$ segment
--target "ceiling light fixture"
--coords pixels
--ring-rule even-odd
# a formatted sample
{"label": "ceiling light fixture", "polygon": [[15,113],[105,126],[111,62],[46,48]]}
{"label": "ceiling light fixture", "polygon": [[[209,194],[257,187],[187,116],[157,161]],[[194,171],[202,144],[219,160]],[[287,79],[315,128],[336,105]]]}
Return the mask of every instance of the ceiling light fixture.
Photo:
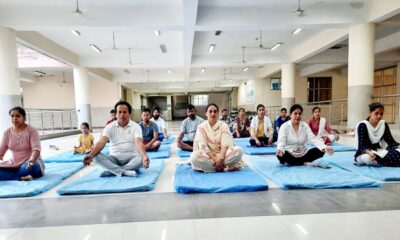
{"label": "ceiling light fixture", "polygon": [[222,32],[221,30],[217,30],[215,33],[216,36],[220,36]]}
{"label": "ceiling light fixture", "polygon": [[162,53],[167,53],[167,49],[165,44],[160,44],[160,48]]}
{"label": "ceiling light fixture", "polygon": [[245,72],[249,70],[249,67],[247,66],[243,68],[243,69],[241,70]]}
{"label": "ceiling light fixture", "polygon": [[161,31],[155,30],[154,33],[157,37],[159,37],[161,33],[159,32]]}
{"label": "ceiling light fixture", "polygon": [[168,74],[172,75],[170,74],[172,74],[172,69],[168,69]]}
{"label": "ceiling light fixture", "polygon": [[79,31],[75,30],[71,30],[71,33],[76,36],[80,36],[81,34]]}
{"label": "ceiling light fixture", "polygon": [[205,68],[201,68],[201,73],[204,73],[205,72]]}
{"label": "ceiling light fixture", "polygon": [[211,53],[213,52],[216,46],[215,44],[211,44],[209,47],[209,48],[208,52]]}
{"label": "ceiling light fixture", "polygon": [[279,42],[281,43],[276,43],[270,50],[270,51],[274,51],[275,50],[283,44],[284,43]]}
{"label": "ceiling light fixture", "polygon": [[89,44],[90,47],[95,51],[99,53],[103,52],[102,51],[99,47],[94,44]]}
{"label": "ceiling light fixture", "polygon": [[303,30],[300,28],[295,29],[292,33],[294,35],[295,35],[301,32]]}
{"label": "ceiling light fixture", "polygon": [[46,75],[46,73],[38,70],[34,71],[34,73],[39,75],[42,76]]}

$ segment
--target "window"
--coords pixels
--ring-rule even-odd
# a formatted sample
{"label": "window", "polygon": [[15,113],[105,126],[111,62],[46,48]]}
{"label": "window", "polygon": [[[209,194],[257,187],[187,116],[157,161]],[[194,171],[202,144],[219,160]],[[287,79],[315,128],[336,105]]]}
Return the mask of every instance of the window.
{"label": "window", "polygon": [[332,100],[332,77],[309,77],[308,80],[308,102],[312,102],[325,101]]}
{"label": "window", "polygon": [[192,103],[194,106],[206,106],[208,103],[208,95],[193,95],[192,99],[193,100]]}
{"label": "window", "polygon": [[396,110],[396,97],[391,95],[396,95],[396,81],[397,75],[396,77],[397,67],[391,67],[385,69],[374,71],[374,76],[373,101],[377,101],[382,103],[385,108],[385,113],[382,118],[389,123],[394,123],[397,115]]}
{"label": "window", "polygon": [[271,78],[271,83],[270,90],[281,90],[281,79],[279,78]]}

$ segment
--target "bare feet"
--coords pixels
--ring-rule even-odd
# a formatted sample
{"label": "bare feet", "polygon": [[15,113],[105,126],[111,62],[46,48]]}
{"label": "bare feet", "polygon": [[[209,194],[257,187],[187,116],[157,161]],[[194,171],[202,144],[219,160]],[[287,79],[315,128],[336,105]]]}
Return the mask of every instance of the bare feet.
{"label": "bare feet", "polygon": [[241,169],[239,166],[235,165],[233,166],[229,166],[227,171],[237,171]]}
{"label": "bare feet", "polygon": [[23,176],[19,179],[22,181],[29,181],[33,180],[33,177],[30,175],[26,175],[28,176]]}

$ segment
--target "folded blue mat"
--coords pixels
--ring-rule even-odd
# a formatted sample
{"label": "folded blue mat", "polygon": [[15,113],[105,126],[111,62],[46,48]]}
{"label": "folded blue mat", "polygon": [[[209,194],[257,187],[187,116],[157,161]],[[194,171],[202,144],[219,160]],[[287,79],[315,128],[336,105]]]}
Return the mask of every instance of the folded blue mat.
{"label": "folded blue mat", "polygon": [[166,144],[165,145],[173,143],[175,141],[175,137],[171,134],[168,134],[168,140],[167,140],[164,138],[162,142],[162,144]]}
{"label": "folded blue mat", "polygon": [[85,166],[79,162],[72,163],[49,163],[45,164],[46,170],[45,169],[46,174],[43,177],[35,179],[31,181],[1,181],[0,186],[0,198],[23,197],[27,197],[36,195],[46,191],[52,188],[62,182],[66,178],[70,176]]}
{"label": "folded blue mat", "polygon": [[355,173],[347,171],[335,166],[330,165],[331,169],[323,169],[318,167],[306,166],[288,166],[280,164],[278,160],[272,161],[270,160],[274,158],[251,157],[251,161],[255,169],[278,185],[281,189],[288,189],[311,188],[317,189],[330,188],[352,188],[375,187],[380,187],[383,185],[378,182],[359,175]]}
{"label": "folded blue mat", "polygon": [[164,167],[164,161],[152,161],[148,169],[140,169],[137,177],[99,177],[100,173],[105,170],[101,169],[103,168],[98,167],[93,171],[88,174],[69,184],[58,189],[57,193],[61,195],[88,194],[111,193],[133,192],[138,191],[149,191],[153,189],[158,178],[162,171]]}
{"label": "folded blue mat", "polygon": [[174,180],[174,187],[177,192],[182,193],[188,193],[201,192],[205,193],[228,192],[241,192],[252,191],[267,190],[268,186],[264,178],[256,172],[247,167],[246,167],[239,171],[214,173],[205,173],[193,170],[190,165],[179,165],[176,169]]}
{"label": "folded blue mat", "polygon": [[[46,163],[58,163],[77,162],[82,162],[82,160],[86,154],[74,154],[74,152],[75,151],[71,150],[62,153],[45,158],[44,161]],[[107,145],[102,149],[101,153],[105,154],[109,154],[109,146]]]}
{"label": "folded blue mat", "polygon": [[383,181],[400,181],[400,168],[392,167],[370,166],[358,166],[354,165],[355,161],[354,160],[354,156],[355,152],[344,152],[342,153],[338,153],[331,156],[325,156],[323,159],[329,162],[329,164],[334,165],[352,172],[365,176]]}
{"label": "folded blue mat", "polygon": [[182,158],[186,158],[191,156],[189,155],[193,152],[188,151],[185,151],[179,148],[177,151],[177,155]]}
{"label": "folded blue mat", "polygon": [[153,152],[151,151],[147,152],[148,155],[150,159],[154,159],[169,158],[171,154],[171,146],[169,145],[161,145],[157,152]]}

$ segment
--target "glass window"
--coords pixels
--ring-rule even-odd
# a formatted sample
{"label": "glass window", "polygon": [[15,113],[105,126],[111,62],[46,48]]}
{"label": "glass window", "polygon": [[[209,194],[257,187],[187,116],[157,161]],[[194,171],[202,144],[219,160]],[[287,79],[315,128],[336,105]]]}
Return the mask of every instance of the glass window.
{"label": "glass window", "polygon": [[308,102],[312,102],[325,101],[332,100],[332,77],[309,77],[308,80]]}
{"label": "glass window", "polygon": [[193,95],[193,100],[192,104],[195,106],[206,106],[208,103],[208,95]]}

